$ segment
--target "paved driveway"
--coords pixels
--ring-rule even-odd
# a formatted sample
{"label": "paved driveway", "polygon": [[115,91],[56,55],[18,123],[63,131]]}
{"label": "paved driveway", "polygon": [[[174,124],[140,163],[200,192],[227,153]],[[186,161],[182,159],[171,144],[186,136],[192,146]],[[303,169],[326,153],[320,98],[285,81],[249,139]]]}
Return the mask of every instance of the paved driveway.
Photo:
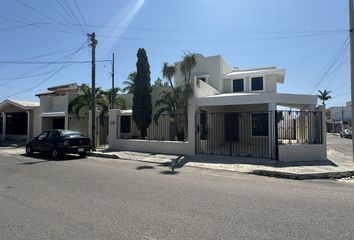
{"label": "paved driveway", "polygon": [[352,148],[352,139],[340,138],[342,137],[332,134],[327,134],[327,146],[345,154],[351,156],[353,155]]}

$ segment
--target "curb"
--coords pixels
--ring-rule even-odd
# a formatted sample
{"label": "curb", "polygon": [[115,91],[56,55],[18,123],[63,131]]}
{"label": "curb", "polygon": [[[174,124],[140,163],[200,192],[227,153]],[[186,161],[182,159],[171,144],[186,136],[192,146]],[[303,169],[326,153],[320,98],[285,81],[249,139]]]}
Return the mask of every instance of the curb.
{"label": "curb", "polygon": [[[245,174],[251,174],[255,175],[272,177],[296,180],[327,179],[336,179],[350,177],[354,176],[354,171],[331,172],[319,173],[308,173],[304,174],[298,173],[293,173],[277,171],[265,170],[254,170],[251,172],[247,172],[233,171],[225,169],[217,169],[195,166],[185,166],[190,167],[206,169],[220,171],[235,172]],[[151,163],[155,164],[158,162],[133,159],[121,158],[114,154],[94,152],[90,152],[86,155],[90,156],[106,158],[115,159],[134,161]]]}
{"label": "curb", "polygon": [[87,155],[90,156],[99,157],[106,158],[117,159],[121,159],[120,157],[114,154],[103,153],[95,152],[88,152]]}
{"label": "curb", "polygon": [[333,172],[319,173],[300,174],[296,173],[291,173],[274,171],[266,170],[254,170],[254,171],[249,174],[251,174],[265,176],[271,177],[284,178],[298,180],[322,179],[336,179],[354,176],[354,171]]}

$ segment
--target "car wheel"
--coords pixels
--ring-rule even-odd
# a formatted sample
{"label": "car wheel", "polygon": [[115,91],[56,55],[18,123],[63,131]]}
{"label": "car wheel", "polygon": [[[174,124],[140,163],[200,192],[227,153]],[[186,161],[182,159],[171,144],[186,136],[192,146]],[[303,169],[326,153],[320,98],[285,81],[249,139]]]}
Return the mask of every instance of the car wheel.
{"label": "car wheel", "polygon": [[79,153],[79,156],[83,158],[86,157],[87,153],[88,152],[81,152],[83,153]]}
{"label": "car wheel", "polygon": [[51,156],[53,159],[57,159],[59,156],[59,150],[58,152],[57,148],[53,148],[51,151]]}
{"label": "car wheel", "polygon": [[27,156],[32,155],[33,151],[31,147],[28,145],[26,147],[26,155],[29,155]]}

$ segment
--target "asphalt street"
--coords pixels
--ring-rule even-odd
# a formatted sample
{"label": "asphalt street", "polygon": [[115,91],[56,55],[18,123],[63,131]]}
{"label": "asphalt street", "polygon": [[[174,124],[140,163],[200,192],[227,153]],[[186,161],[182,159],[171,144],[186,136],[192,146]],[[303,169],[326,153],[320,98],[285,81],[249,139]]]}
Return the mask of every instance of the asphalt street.
{"label": "asphalt street", "polygon": [[180,168],[175,175],[167,167],[139,162],[89,157],[82,159],[70,156],[61,161],[51,161],[41,154],[30,158],[20,155],[18,151],[0,147],[0,239],[151,239],[354,239],[354,183],[325,180],[319,181],[301,181],[280,179],[220,171],[204,170],[190,167]]}
{"label": "asphalt street", "polygon": [[327,146],[332,148],[347,155],[351,156],[353,155],[352,146],[352,139],[342,138],[339,136],[331,134],[327,134]]}

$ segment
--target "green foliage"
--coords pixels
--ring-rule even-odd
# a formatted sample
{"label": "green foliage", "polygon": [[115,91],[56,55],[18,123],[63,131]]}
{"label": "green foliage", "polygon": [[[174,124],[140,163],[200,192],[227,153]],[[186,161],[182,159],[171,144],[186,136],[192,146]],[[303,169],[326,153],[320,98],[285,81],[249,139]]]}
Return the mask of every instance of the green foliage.
{"label": "green foliage", "polygon": [[[91,93],[91,89],[88,85],[84,84],[83,83],[80,87],[80,91],[79,95],[74,98],[69,104],[68,109],[70,114],[74,114],[78,116],[80,112],[81,109],[91,110],[91,99],[92,94]],[[108,109],[108,102],[105,98],[104,91],[103,91],[98,87],[95,94],[97,106],[103,109]]]}
{"label": "green foliage", "polygon": [[145,49],[141,48],[138,51],[137,56],[138,60],[136,65],[137,69],[135,81],[133,95],[134,93],[133,100],[133,108],[132,106],[133,113],[132,117],[141,132],[141,138],[144,139],[147,134],[147,129],[151,123],[152,107],[151,93],[150,74],[150,68],[148,60]]}
{"label": "green foliage", "polygon": [[161,79],[159,77],[156,81],[155,79],[154,86],[160,87],[163,87],[163,84]]}
{"label": "green foliage", "polygon": [[128,75],[128,76],[127,80],[122,83],[125,85],[127,85],[123,88],[123,92],[129,93],[133,93],[134,92],[135,84],[136,77],[137,73],[136,71],[132,72]]}
{"label": "green foliage", "polygon": [[114,108],[120,109],[122,110],[126,110],[128,106],[127,102],[126,101],[123,97],[119,95],[119,92],[121,92],[121,89],[119,88],[113,88],[115,89],[110,89],[104,92],[105,96],[106,96],[109,103],[109,106],[113,106],[114,104]]}
{"label": "green foliage", "polygon": [[319,90],[318,92],[320,93],[316,96],[320,99],[318,100],[321,100],[323,105],[325,106],[325,101],[326,101],[332,98],[329,94],[332,92],[330,91],[325,90],[323,91]]}
{"label": "green foliage", "polygon": [[172,78],[174,77],[176,70],[175,66],[173,65],[169,65],[166,61],[163,65],[162,70],[163,78],[167,79],[172,89],[174,89],[174,84],[173,86]]}

